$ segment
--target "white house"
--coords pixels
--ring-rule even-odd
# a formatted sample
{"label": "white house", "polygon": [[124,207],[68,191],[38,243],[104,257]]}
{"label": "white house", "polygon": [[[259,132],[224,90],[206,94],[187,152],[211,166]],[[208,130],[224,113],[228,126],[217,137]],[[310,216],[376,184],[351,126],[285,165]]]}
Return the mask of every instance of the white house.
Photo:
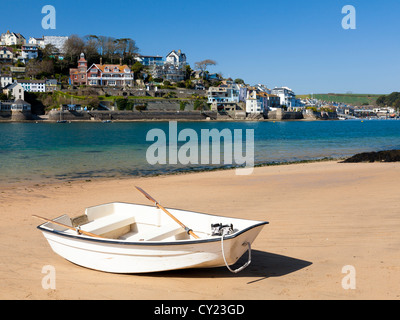
{"label": "white house", "polygon": [[25,92],[46,92],[46,81],[44,80],[17,80],[17,83],[20,84],[23,88]]}
{"label": "white house", "polygon": [[177,52],[174,50],[173,49],[166,57],[166,63],[174,65],[176,67],[180,68],[184,68],[186,65],[186,55],[179,50]]}
{"label": "white house", "polygon": [[44,37],[40,38],[38,38],[30,37],[28,43],[28,44],[37,45],[38,47],[43,49],[45,46],[44,41]]}
{"label": "white house", "polygon": [[15,100],[24,100],[24,88],[19,83],[15,82],[8,85],[3,89],[3,93],[7,95],[12,95],[12,98],[13,96]]}
{"label": "white house", "polygon": [[270,91],[273,95],[277,95],[280,99],[280,101],[281,105],[285,105],[288,108],[294,108],[296,105],[296,97],[294,93],[290,88],[286,87],[276,87]]}
{"label": "white house", "polygon": [[11,75],[0,75],[0,89],[5,87],[12,83],[13,82],[12,77]]}
{"label": "white house", "polygon": [[0,39],[0,45],[6,46],[17,45],[22,45],[26,43],[26,41],[24,37],[19,33],[10,32],[9,30],[5,33],[1,34]]}
{"label": "white house", "polygon": [[161,59],[154,60],[154,57],[151,65],[152,67],[150,72],[153,78],[159,78],[170,81],[174,82],[178,82],[184,80],[186,75],[186,55],[180,50],[177,51],[173,50],[166,57],[165,61]]}
{"label": "white house", "polygon": [[263,99],[258,95],[256,90],[249,90],[247,91],[246,108],[246,113],[259,114],[263,112],[264,111],[263,104]]}

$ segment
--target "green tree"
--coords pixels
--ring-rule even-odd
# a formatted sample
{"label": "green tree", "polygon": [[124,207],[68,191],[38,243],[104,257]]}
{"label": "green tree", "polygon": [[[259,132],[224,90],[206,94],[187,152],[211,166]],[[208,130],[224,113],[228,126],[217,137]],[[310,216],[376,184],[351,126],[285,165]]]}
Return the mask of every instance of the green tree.
{"label": "green tree", "polygon": [[144,66],[139,62],[138,61],[134,63],[131,69],[131,70],[134,74],[134,78],[136,79],[140,79],[143,71],[144,70]]}

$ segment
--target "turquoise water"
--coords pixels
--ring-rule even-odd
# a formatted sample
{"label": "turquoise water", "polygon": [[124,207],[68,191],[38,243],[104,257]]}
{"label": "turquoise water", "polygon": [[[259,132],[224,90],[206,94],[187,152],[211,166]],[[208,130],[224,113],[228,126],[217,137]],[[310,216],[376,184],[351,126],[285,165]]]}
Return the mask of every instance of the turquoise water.
{"label": "turquoise water", "polygon": [[[145,140],[149,130],[156,128],[163,130],[168,137],[169,122],[147,122],[97,123],[69,123],[65,124],[45,123],[0,123],[0,181],[7,183],[30,181],[69,181],[77,179],[108,178],[138,176],[204,169],[231,165],[223,162],[219,165],[186,165],[180,164],[150,165],[146,158],[146,151],[154,142]],[[179,122],[177,126],[179,132],[184,129],[192,129],[198,134],[199,142],[202,129],[216,129],[220,131],[227,128],[234,134],[234,129],[242,129],[243,137],[246,138],[246,129],[254,129],[254,159],[256,164],[343,157],[366,151],[374,151],[400,148],[400,120],[366,120],[359,121],[261,122]]]}

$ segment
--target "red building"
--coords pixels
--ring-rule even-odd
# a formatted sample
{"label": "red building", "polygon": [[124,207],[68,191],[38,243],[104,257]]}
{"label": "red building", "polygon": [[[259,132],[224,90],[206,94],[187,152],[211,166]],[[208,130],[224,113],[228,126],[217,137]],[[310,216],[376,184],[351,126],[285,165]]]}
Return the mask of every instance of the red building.
{"label": "red building", "polygon": [[87,83],[87,61],[84,56],[84,53],[81,53],[80,58],[78,61],[78,68],[71,68],[70,71],[70,81],[72,85],[86,85]]}

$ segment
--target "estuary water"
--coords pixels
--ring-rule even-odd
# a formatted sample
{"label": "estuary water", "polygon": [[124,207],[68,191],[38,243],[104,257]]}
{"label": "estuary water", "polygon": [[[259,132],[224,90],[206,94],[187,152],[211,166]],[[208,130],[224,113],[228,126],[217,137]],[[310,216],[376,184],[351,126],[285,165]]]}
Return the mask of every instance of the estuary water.
{"label": "estuary water", "polygon": [[[170,132],[170,122],[124,122],[102,123],[79,122],[62,124],[52,123],[0,123],[0,183],[46,182],[59,181],[86,180],[97,178],[116,178],[162,174],[187,171],[206,170],[218,167],[231,167],[237,163],[225,163],[223,157],[224,143],[220,142],[221,162],[216,164],[201,163],[201,131],[216,129],[220,132],[225,129],[232,133],[233,138],[235,132],[241,131],[245,143],[247,130],[254,132],[254,164],[264,164],[347,157],[360,152],[400,149],[400,120],[348,120],[346,121],[297,121],[273,122],[177,122],[177,134],[186,129],[197,135],[198,140],[190,140],[198,145],[199,164],[183,164],[178,160],[177,164],[170,163],[168,156],[165,164],[151,164],[146,155],[155,142],[161,143],[162,139],[145,140],[149,132],[153,128],[165,133],[167,156],[170,151],[176,154],[189,139],[169,148],[170,140],[176,139]],[[246,145],[243,145],[242,155],[246,153]],[[210,141],[210,153],[214,146]]]}

